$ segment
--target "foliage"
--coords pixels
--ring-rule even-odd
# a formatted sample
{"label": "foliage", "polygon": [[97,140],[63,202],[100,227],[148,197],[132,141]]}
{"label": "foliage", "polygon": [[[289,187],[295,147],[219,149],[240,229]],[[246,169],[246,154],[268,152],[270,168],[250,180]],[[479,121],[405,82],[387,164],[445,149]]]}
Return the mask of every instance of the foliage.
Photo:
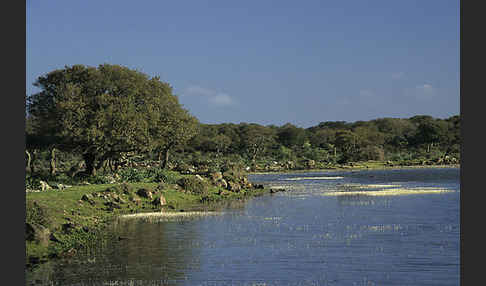
{"label": "foliage", "polygon": [[42,206],[36,201],[27,200],[26,203],[26,223],[32,224],[35,225],[41,225],[48,228],[51,226],[52,222],[50,218],[50,214],[46,208]]}
{"label": "foliage", "polygon": [[185,190],[191,193],[199,195],[207,195],[209,188],[208,184],[205,182],[193,176],[189,176],[191,177],[186,177],[180,178],[177,182],[177,184],[183,188]]}
{"label": "foliage", "polygon": [[41,138],[51,138],[45,141],[54,142],[58,148],[83,155],[88,173],[94,174],[104,161],[110,158],[116,158],[123,152],[151,150],[155,148],[171,146],[185,141],[194,134],[196,120],[181,107],[176,96],[172,95],[172,88],[166,83],[161,82],[158,77],[150,78],[143,73],[120,66],[104,64],[97,68],[77,65],[54,71],[38,78],[35,84],[41,91],[29,97],[27,106],[31,121],[29,133]]}
{"label": "foliage", "polygon": [[147,168],[143,169],[141,168],[125,168],[120,171],[119,174],[123,182],[135,183],[136,182],[164,182],[170,184],[174,184],[181,175],[177,172],[168,170],[160,168]]}

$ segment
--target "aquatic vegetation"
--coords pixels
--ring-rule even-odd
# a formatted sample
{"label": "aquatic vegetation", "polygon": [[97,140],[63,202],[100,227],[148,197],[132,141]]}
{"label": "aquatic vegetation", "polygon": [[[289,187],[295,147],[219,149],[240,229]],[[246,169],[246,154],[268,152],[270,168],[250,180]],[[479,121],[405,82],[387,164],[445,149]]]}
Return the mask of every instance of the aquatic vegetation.
{"label": "aquatic vegetation", "polygon": [[308,180],[331,180],[338,179],[342,179],[345,177],[335,176],[325,176],[321,177],[303,177],[287,178],[282,180],[291,181]]}
{"label": "aquatic vegetation", "polygon": [[347,196],[354,195],[375,196],[394,196],[403,195],[426,194],[436,194],[441,193],[454,192],[454,190],[445,189],[437,188],[412,188],[408,189],[402,188],[395,188],[393,189],[386,189],[375,191],[369,191],[365,190],[361,191],[345,191],[325,192],[321,194],[324,196]]}
{"label": "aquatic vegetation", "polygon": [[143,213],[131,214],[123,215],[119,216],[119,219],[141,219],[148,222],[156,222],[169,221],[191,219],[204,217],[209,216],[223,215],[223,212],[205,211],[189,211],[187,212],[157,212]]}
{"label": "aquatic vegetation", "polygon": [[360,188],[392,188],[399,187],[402,185],[394,184],[370,184],[366,185],[362,185],[358,186]]}

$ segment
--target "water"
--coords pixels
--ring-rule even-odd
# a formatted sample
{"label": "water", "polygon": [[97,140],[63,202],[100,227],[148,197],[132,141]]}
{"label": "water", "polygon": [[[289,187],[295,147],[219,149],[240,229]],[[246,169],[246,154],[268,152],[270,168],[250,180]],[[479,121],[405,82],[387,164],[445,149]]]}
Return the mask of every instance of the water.
{"label": "water", "polygon": [[[56,261],[43,265],[34,272],[27,273],[28,282],[50,285],[459,285],[460,242],[459,231],[460,199],[459,169],[417,169],[285,174],[251,175],[250,180],[276,186],[283,186],[292,190],[255,198],[228,208],[220,215],[173,222],[148,222],[140,220],[119,220],[113,229],[127,239],[112,241],[94,252],[83,255],[71,262]],[[365,191],[363,185],[370,185],[369,190],[397,187],[401,189],[439,188],[450,192],[387,196],[369,196],[365,195],[325,196],[326,192],[345,191],[350,189]]]}

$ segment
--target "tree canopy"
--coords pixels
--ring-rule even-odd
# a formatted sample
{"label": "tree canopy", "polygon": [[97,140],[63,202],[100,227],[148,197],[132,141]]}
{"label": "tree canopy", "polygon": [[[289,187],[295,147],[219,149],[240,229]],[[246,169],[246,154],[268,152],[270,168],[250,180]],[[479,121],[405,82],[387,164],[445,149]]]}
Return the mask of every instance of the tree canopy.
{"label": "tree canopy", "polygon": [[56,70],[38,78],[34,85],[40,88],[40,92],[29,96],[27,108],[32,121],[33,133],[45,137],[55,138],[56,144],[64,149],[82,154],[86,164],[87,172],[95,175],[97,167],[105,160],[117,156],[124,152],[142,152],[160,148],[168,149],[173,146],[184,142],[194,135],[193,127],[197,121],[180,105],[169,84],[160,81],[158,77],[150,77],[138,71],[117,65],[102,64],[97,67],[77,65]]}

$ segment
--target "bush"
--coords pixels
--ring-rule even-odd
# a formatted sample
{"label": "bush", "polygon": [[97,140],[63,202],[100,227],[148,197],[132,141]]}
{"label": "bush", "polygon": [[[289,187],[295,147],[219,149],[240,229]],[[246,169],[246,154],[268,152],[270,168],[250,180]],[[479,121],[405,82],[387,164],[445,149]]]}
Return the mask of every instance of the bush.
{"label": "bush", "polygon": [[119,175],[124,182],[147,182],[145,183],[154,182],[164,182],[168,184],[175,184],[178,178],[180,178],[180,174],[178,172],[157,168],[135,169],[137,168],[128,168],[120,171]]}
{"label": "bush", "polygon": [[36,177],[28,176],[26,176],[25,185],[26,189],[40,189],[41,187],[40,183],[40,179]]}
{"label": "bush", "polygon": [[178,180],[177,183],[179,185],[185,190],[195,194],[202,195],[207,195],[208,191],[208,184],[193,176],[189,176],[191,177],[184,177]]}
{"label": "bush", "polygon": [[135,168],[125,168],[127,169],[122,169],[119,173],[120,176],[122,181],[127,182],[142,182],[145,178],[145,174],[137,169]]}
{"label": "bush", "polygon": [[106,177],[102,175],[97,175],[95,176],[91,176],[87,177],[87,181],[92,184],[106,184],[110,183],[110,180]]}
{"label": "bush", "polygon": [[48,228],[50,227],[52,222],[49,216],[47,209],[38,204],[36,201],[27,200],[26,203],[26,223],[32,224],[35,225],[43,225],[43,226]]}
{"label": "bush", "polygon": [[115,187],[116,191],[120,193],[129,194],[133,192],[134,191],[133,187],[126,183],[121,183],[123,184],[120,184]]}
{"label": "bush", "polygon": [[166,184],[176,184],[178,179],[182,176],[177,172],[168,170],[160,169],[158,169],[155,178],[157,182],[162,182]]}

